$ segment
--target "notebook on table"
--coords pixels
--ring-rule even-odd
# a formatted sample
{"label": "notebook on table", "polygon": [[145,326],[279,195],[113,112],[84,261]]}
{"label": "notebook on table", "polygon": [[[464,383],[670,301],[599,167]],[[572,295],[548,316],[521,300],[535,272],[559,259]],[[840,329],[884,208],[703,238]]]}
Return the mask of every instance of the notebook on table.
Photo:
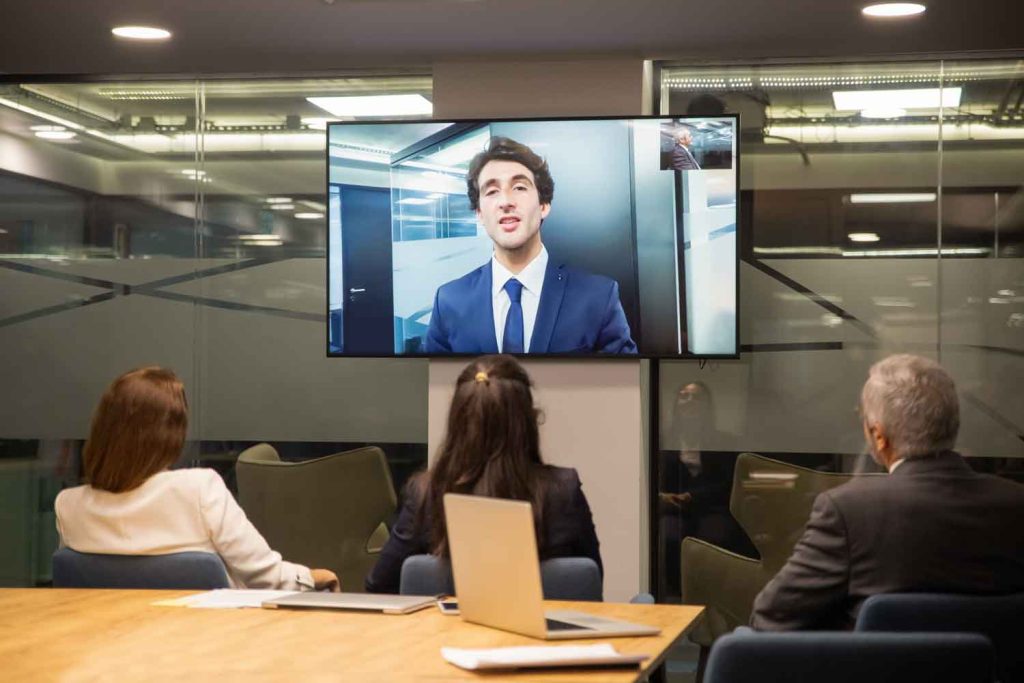
{"label": "notebook on table", "polygon": [[464,620],[537,638],[550,640],[623,636],[635,637],[660,634],[660,628],[612,619],[577,611],[544,611],[540,570],[531,504],[526,502],[446,493],[444,500],[448,539],[455,586],[461,615]]}
{"label": "notebook on table", "polygon": [[434,605],[435,596],[420,596],[377,594],[317,592],[298,592],[262,602],[262,608],[327,609],[373,611],[389,614],[407,614]]}

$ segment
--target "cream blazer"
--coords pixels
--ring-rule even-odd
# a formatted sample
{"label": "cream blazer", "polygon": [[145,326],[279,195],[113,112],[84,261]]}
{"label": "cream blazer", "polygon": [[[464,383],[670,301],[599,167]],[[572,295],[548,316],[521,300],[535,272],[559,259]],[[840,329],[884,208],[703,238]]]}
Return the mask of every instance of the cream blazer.
{"label": "cream blazer", "polygon": [[273,551],[245,515],[217,473],[211,469],[193,468],[159,472],[131,491],[116,493],[95,489],[87,485],[66,489],[57,496],[55,504],[57,528],[63,545],[80,552],[109,554],[156,555],[187,551],[204,551],[218,554],[224,561],[232,588],[249,588],[307,590],[314,586],[310,570],[305,566],[284,561],[278,552]]}

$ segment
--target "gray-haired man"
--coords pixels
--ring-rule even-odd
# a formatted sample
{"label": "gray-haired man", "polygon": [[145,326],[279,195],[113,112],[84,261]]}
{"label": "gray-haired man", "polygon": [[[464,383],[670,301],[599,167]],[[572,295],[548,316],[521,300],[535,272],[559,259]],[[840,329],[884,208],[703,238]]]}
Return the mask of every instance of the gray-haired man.
{"label": "gray-haired man", "polygon": [[756,598],[751,623],[755,628],[770,630],[850,628],[863,601],[872,594],[895,592],[1011,593],[1024,590],[1024,486],[1008,480],[974,473],[953,449],[959,427],[959,410],[955,386],[949,375],[936,363],[920,357],[898,354],[873,365],[861,396],[863,427],[873,459],[888,470],[889,476],[859,478],[818,496],[804,533],[787,564]]}

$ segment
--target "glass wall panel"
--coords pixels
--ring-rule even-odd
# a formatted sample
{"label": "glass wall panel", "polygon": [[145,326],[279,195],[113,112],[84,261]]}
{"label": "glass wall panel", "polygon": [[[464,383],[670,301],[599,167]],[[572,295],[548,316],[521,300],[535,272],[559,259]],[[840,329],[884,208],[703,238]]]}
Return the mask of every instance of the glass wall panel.
{"label": "glass wall panel", "polygon": [[959,445],[975,467],[1014,475],[1021,464],[1024,405],[1005,378],[1021,374],[1021,211],[1020,137],[1024,124],[1019,111],[1021,63],[1016,61],[933,62],[662,68],[661,97],[663,114],[739,112],[742,131],[741,359],[714,363],[662,362],[660,373],[660,456],[657,462],[659,501],[657,591],[667,598],[679,597],[680,540],[690,535],[748,556],[757,556],[750,539],[728,511],[733,469],[737,454],[748,451],[826,471],[859,472],[877,469],[866,452],[855,406],[869,365],[892,352],[912,352],[941,360],[959,382],[963,425]]}
{"label": "glass wall panel", "polygon": [[[942,203],[941,236],[943,247],[939,284],[939,351],[943,365],[953,373],[960,393],[962,414],[959,447],[976,466],[1024,481],[1024,396],[1013,379],[1024,377],[1024,61],[995,60],[991,61],[944,61],[942,78],[947,89],[960,89],[960,101],[950,100],[942,110]],[[968,258],[946,258],[949,249],[977,252]]]}
{"label": "glass wall panel", "polygon": [[[150,140],[161,136],[157,111],[173,107],[174,115],[195,119],[198,84],[187,80],[176,85],[173,101],[143,102],[126,97],[117,83],[42,84],[10,83],[0,85],[0,296],[0,373],[5,387],[0,395],[0,508],[0,536],[6,549],[0,562],[0,585],[30,585],[49,581],[50,557],[57,543],[52,501],[61,487],[78,483],[80,449],[96,401],[112,378],[129,368],[155,363],[173,368],[185,381],[190,401],[197,396],[195,308],[191,302],[160,296],[165,283],[191,280],[195,275],[196,179],[158,161],[145,149]],[[134,85],[141,92],[164,88],[160,83],[141,82]],[[194,424],[188,437],[194,442],[200,435]]]}
{"label": "glass wall panel", "polygon": [[188,443],[179,466],[214,466],[234,488],[233,464],[241,449],[264,440],[275,445],[284,459],[306,459],[366,444],[380,445],[388,456],[396,486],[426,461],[426,362],[327,359],[326,223],[325,120],[337,118],[307,98],[416,93],[431,97],[429,75],[336,78],[0,83],[0,374],[5,380],[0,406],[0,537],[9,551],[0,562],[0,585],[46,584],[56,540],[52,501],[61,488],[80,483],[80,451],[97,398],[115,376],[133,367],[155,363],[175,369],[186,385],[190,409]]}

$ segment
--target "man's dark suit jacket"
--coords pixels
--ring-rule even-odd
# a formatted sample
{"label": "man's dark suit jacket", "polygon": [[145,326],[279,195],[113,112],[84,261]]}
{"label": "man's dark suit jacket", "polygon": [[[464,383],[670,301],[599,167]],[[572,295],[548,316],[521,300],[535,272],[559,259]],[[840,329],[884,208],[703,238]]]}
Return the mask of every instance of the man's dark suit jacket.
{"label": "man's dark suit jacket", "polygon": [[672,170],[701,170],[699,165],[693,155],[684,145],[676,144],[673,149],[672,154]]}
{"label": "man's dark suit jacket", "polygon": [[943,592],[973,594],[1013,593],[1024,590],[1024,486],[1006,479],[974,473],[957,453],[950,451],[904,461],[890,476],[857,479],[818,496],[805,531],[787,564],[756,598],[751,625],[764,630],[851,628],[863,601],[872,594],[898,592]]}
{"label": "man's dark suit jacket", "polygon": [[[603,573],[599,545],[590,509],[577,472],[574,468],[543,466],[549,485],[543,505],[543,528],[538,539],[539,560],[560,557],[587,557],[594,560]],[[383,593],[398,593],[402,563],[411,555],[430,553],[430,519],[419,519],[418,515],[425,491],[426,480],[423,475],[411,480],[405,491],[399,515],[376,564],[366,579],[365,585],[368,592]]]}
{"label": "man's dark suit jacket", "polygon": [[[539,305],[529,348],[529,353],[573,353],[590,352],[615,353],[637,353],[619,297],[618,283],[609,278],[556,264],[549,260],[544,279]],[[489,262],[464,276],[443,285],[437,291],[426,339],[426,351],[430,353],[463,353],[486,354],[499,352],[494,328],[491,262]]]}

